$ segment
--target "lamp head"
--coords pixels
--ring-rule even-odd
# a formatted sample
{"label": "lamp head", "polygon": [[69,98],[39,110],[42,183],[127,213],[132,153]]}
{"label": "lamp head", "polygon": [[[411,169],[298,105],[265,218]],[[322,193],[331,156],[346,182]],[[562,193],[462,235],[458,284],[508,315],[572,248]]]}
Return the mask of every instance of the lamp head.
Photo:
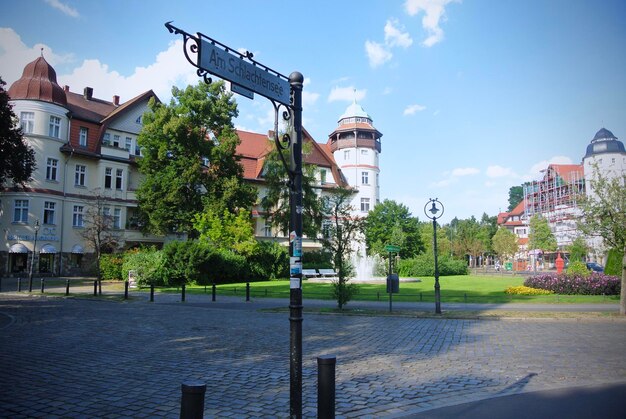
{"label": "lamp head", "polygon": [[432,216],[436,216],[436,215],[439,211],[440,210],[436,207],[435,200],[434,202],[433,200],[431,209],[428,211],[430,212],[434,215]]}
{"label": "lamp head", "polygon": [[34,228],[36,232],[37,231],[38,231],[40,227],[40,223],[38,218],[35,222]]}

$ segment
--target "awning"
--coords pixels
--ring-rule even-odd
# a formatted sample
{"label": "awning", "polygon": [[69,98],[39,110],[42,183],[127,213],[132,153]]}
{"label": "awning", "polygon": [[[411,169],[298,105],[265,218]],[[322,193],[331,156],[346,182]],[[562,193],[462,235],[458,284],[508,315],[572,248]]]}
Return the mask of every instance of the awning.
{"label": "awning", "polygon": [[40,249],[40,253],[45,254],[53,254],[57,253],[57,251],[55,247],[50,244],[47,244],[41,247],[43,248]]}
{"label": "awning", "polygon": [[29,251],[25,245],[21,243],[16,243],[11,246],[9,250],[9,253],[28,253]]}
{"label": "awning", "polygon": [[84,250],[82,246],[77,244],[72,247],[71,252],[73,254],[84,254]]}

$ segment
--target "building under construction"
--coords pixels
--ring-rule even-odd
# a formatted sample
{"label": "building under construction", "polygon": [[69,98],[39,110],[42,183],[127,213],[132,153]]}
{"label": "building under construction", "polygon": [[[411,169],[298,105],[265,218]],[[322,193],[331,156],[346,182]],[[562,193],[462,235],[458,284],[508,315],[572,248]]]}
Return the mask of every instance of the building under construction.
{"label": "building under construction", "polygon": [[543,178],[537,181],[533,181],[524,185],[525,215],[528,221],[534,215],[539,214],[548,220],[551,229],[555,236],[559,248],[569,245],[577,235],[576,220],[579,216],[578,202],[585,193],[585,182],[583,165],[565,165],[551,164],[543,173]]}

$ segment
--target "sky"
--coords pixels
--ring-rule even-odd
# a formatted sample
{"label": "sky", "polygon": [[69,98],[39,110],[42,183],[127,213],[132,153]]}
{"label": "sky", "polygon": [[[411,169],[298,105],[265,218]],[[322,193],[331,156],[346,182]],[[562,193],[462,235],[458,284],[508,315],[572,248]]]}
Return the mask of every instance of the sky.
{"label": "sky", "polygon": [[[383,133],[380,161],[380,200],[389,199],[406,205],[414,216],[425,221],[424,206],[430,198],[437,198],[446,206],[441,222],[457,218],[492,216],[507,209],[509,188],[540,177],[549,163],[579,164],[592,137],[603,126],[624,142],[626,132],[626,0],[357,0],[296,2],[284,0],[173,1],[105,0],[3,0],[0,17],[0,75],[9,86],[20,77],[24,66],[42,53],[56,71],[58,82],[76,92],[92,86],[95,97],[107,100],[118,94],[123,102],[151,89],[165,102],[171,99],[171,87],[198,83],[195,68],[184,59],[181,35],[170,34],[163,24],[168,21],[189,33],[203,33],[236,50],[253,52],[255,60],[285,75],[297,70],[306,77],[303,92],[303,127],[319,142],[324,144],[337,125],[338,119],[355,99],[369,113],[376,128]],[[256,94],[254,101],[235,94],[240,116],[234,121],[237,128],[262,134],[273,128],[273,108],[270,101]]]}

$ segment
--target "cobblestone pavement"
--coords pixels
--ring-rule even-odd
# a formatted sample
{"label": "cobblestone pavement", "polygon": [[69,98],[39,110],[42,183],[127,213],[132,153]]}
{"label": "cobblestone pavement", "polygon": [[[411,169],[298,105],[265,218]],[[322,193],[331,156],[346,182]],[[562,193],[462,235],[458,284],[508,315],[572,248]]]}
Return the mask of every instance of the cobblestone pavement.
{"label": "cobblestone pavement", "polygon": [[[289,417],[289,322],[287,313],[258,312],[251,303],[210,303],[210,297],[182,302],[161,298],[159,303],[150,303],[144,298],[121,302],[92,299],[57,298],[1,293],[0,306],[0,417],[178,417],[180,406],[180,384],[189,379],[207,383],[205,417]],[[337,417],[393,417],[484,398],[538,390],[605,383],[626,382],[626,322],[619,320],[455,320],[305,314],[303,329],[303,397],[305,418],[316,416],[316,356],[332,354],[337,356]]]}

